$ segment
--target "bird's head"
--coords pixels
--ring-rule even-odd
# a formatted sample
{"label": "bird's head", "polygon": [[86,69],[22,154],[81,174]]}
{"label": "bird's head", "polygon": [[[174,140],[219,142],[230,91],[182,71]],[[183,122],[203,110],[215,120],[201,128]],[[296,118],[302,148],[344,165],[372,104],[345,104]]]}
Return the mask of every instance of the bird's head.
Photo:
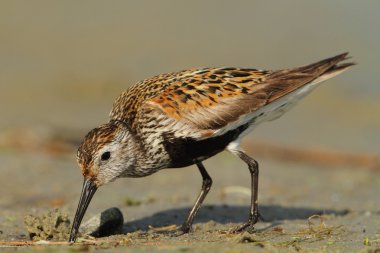
{"label": "bird's head", "polygon": [[134,142],[128,129],[124,123],[116,121],[112,121],[92,130],[86,135],[79,148],[77,154],[77,160],[84,177],[94,182],[94,184],[98,187],[107,183],[113,181],[117,178],[122,176],[124,172],[134,166],[135,162],[135,157],[133,156]]}
{"label": "bird's head", "polygon": [[99,187],[120,177],[128,175],[128,171],[133,171],[136,161],[134,155],[135,143],[128,128],[124,123],[116,121],[112,121],[92,130],[86,135],[78,150],[77,156],[77,160],[84,176],[84,181],[81,196],[75,216],[70,236],[70,242],[74,242],[81,222],[87,208],[94,194]]}

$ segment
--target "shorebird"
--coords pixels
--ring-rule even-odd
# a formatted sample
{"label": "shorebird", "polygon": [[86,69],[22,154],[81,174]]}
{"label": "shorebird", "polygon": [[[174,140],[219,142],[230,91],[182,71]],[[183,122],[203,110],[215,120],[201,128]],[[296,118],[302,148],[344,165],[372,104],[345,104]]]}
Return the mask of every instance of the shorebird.
{"label": "shorebird", "polygon": [[239,147],[240,139],[261,122],[277,119],[320,83],[345,71],[355,63],[340,63],[347,59],[348,52],[302,67],[272,71],[247,68],[211,68],[193,69],[161,75],[136,83],[120,95],[114,103],[110,116],[110,121],[92,130],[86,135],[77,152],[77,159],[84,178],[82,191],[72,228],[69,241],[74,242],[82,219],[94,194],[99,187],[122,177],[144,177],[166,168],[178,168],[196,164],[203,180],[201,191],[181,229],[183,234],[190,231],[195,216],[212,185],[212,180],[202,162],[224,150],[228,150],[247,164],[251,178],[251,201],[248,221],[234,231],[253,231],[259,217],[258,206],[258,180],[259,168],[258,163]]}

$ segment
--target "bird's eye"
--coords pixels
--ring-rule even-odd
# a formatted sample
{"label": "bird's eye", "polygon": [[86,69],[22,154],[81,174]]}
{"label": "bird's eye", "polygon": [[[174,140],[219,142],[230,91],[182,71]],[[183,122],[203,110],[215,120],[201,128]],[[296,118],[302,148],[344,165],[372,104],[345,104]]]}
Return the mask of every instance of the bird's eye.
{"label": "bird's eye", "polygon": [[101,156],[101,160],[104,161],[108,160],[110,157],[110,152],[108,151],[106,152],[104,152]]}

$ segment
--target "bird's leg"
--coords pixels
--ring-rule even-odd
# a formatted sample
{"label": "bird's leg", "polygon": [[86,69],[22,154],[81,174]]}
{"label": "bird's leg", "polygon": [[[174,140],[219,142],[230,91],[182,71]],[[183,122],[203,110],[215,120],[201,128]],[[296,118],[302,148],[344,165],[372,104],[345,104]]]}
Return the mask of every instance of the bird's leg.
{"label": "bird's leg", "polygon": [[202,188],[200,193],[194,205],[187,218],[183,224],[181,228],[182,233],[186,233],[190,232],[194,218],[196,215],[204,200],[212,185],[212,180],[205,168],[201,162],[196,163],[196,164],[202,176],[203,181],[202,182]]}
{"label": "bird's leg", "polygon": [[254,231],[254,226],[257,222],[259,218],[260,217],[261,217],[258,211],[258,185],[259,167],[258,162],[252,158],[247,155],[247,154],[240,150],[232,150],[232,152],[245,162],[248,166],[251,176],[251,201],[249,217],[248,221],[238,228],[233,231],[235,233],[246,231],[253,233]]}

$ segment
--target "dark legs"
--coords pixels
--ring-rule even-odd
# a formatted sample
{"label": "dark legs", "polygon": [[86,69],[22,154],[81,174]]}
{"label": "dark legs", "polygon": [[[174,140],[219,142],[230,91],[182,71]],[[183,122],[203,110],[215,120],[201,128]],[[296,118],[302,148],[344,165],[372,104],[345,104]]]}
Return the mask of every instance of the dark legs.
{"label": "dark legs", "polygon": [[211,187],[212,183],[212,180],[205,168],[201,162],[196,163],[196,164],[202,176],[203,181],[202,182],[202,188],[200,193],[193,207],[184,223],[181,228],[181,229],[183,233],[188,233],[191,229],[191,225],[192,227],[193,220],[197,213]]}
{"label": "dark legs", "polygon": [[251,233],[254,232],[254,226],[257,222],[259,218],[258,207],[258,183],[259,167],[257,161],[250,157],[242,151],[240,150],[231,150],[232,154],[233,153],[243,160],[248,166],[251,176],[251,203],[249,217],[248,221],[234,231],[234,232],[238,232],[247,231]]}
{"label": "dark legs", "polygon": [[[251,201],[249,217],[248,221],[234,231],[234,232],[238,232],[247,231],[251,233],[254,232],[254,226],[257,222],[260,216],[258,209],[258,183],[259,167],[257,161],[250,157],[241,150],[229,150],[234,154],[244,161],[248,166],[250,172],[251,178]],[[203,202],[212,185],[212,180],[202,163],[198,162],[196,164],[202,176],[202,188],[200,193],[193,207],[184,223],[181,228],[181,233],[188,233],[191,229],[194,218]]]}

